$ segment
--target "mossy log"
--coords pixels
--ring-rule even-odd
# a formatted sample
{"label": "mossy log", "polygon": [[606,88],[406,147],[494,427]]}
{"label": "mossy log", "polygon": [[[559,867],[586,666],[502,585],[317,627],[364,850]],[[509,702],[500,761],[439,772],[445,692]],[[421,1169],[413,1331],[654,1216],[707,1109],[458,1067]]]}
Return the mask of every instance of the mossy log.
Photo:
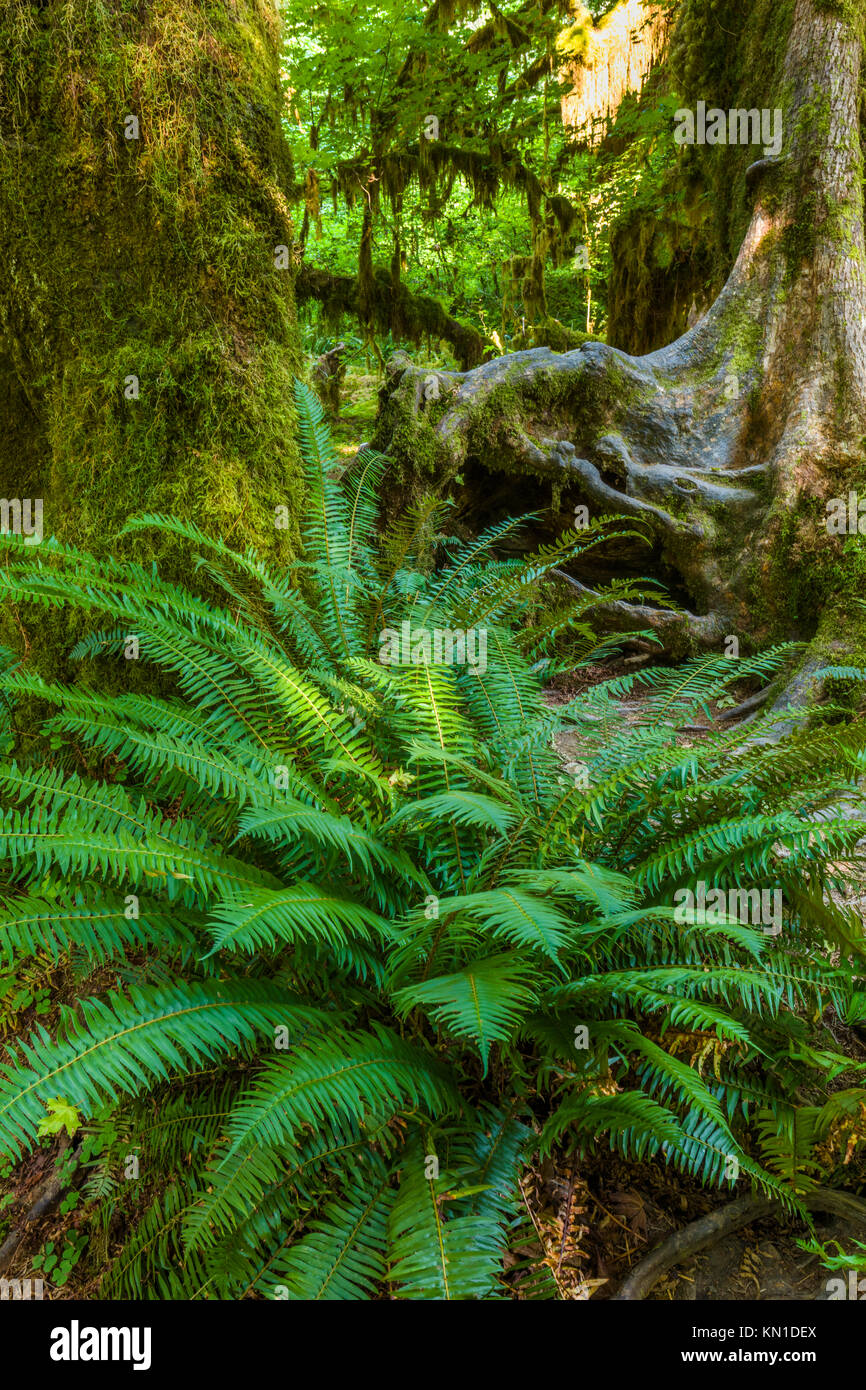
{"label": "mossy log", "polygon": [[[394,362],[375,444],[393,452],[397,477],[409,471],[414,450],[419,470],[446,482],[468,468],[510,477],[513,506],[536,507],[540,490],[549,485],[553,522],[565,526],[578,503],[596,514],[620,513],[642,519],[655,539],[654,562],[678,577],[687,600],[678,614],[620,603],[598,608],[596,616],[618,632],[653,628],[670,654],[720,647],[725,636],[740,634],[753,643],[777,636],[814,637],[809,670],[825,656],[863,660],[865,643],[855,598],[865,596],[866,542],[858,535],[835,537],[826,526],[827,502],[859,487],[866,498],[866,274],[861,123],[863,15],[830,0],[773,0],[773,22],[780,41],[774,81],[764,101],[784,112],[784,144],[777,159],[752,151],[752,171],[743,166],[740,193],[752,207],[738,253],[723,289],[706,315],[673,344],[638,358],[596,341],[560,355],[544,348],[502,357],[467,373],[438,373],[435,399],[425,387],[426,374],[400,358]],[[729,153],[739,169],[749,152],[736,146]]]}
{"label": "mossy log", "polygon": [[371,271],[371,280],[363,306],[360,280],[358,276],[336,274],[321,268],[305,264],[300,267],[296,282],[296,295],[299,302],[314,300],[322,305],[326,317],[337,325],[345,314],[356,318],[367,327],[418,343],[425,339],[442,340],[450,344],[463,369],[469,369],[481,362],[485,351],[494,351],[494,345],[473,327],[449,314],[434,297],[413,293],[400,281],[395,282],[391,274],[381,267]]}

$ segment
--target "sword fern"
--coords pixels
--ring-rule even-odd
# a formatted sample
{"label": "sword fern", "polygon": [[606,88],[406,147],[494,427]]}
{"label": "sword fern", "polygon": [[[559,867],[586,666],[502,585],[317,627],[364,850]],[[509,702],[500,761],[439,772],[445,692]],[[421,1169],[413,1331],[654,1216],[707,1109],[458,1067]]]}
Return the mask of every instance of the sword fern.
{"label": "sword fern", "polygon": [[[34,1143],[47,1101],[58,1096],[120,1137],[105,1161],[135,1148],[148,1198],[139,1226],[106,1274],[105,1292],[118,1297],[473,1298],[508,1296],[502,1256],[520,1216],[519,1173],[534,1145],[587,1150],[604,1141],[631,1158],[661,1157],[712,1184],[731,1182],[731,1168],[795,1204],[806,1128],[786,1161],[794,1088],[823,1089],[844,1065],[819,1023],[828,1006],[847,1017],[863,971],[862,929],[832,899],[859,836],[859,820],[827,813],[834,796],[856,800],[866,741],[861,723],[762,746],[731,730],[683,747],[676,731],[747,673],[768,680],[791,653],[781,648],[745,664],[703,660],[597,687],[558,709],[545,703],[532,599],[544,577],[598,539],[574,533],[525,562],[495,558],[501,527],[459,548],[437,535],[444,508],[425,502],[378,534],[378,490],[386,463],[368,450],[341,480],[317,402],[299,384],[297,401],[309,496],[303,555],[289,575],[169,517],[139,516],[126,529],[172,531],[196,552],[203,589],[166,583],[148,568],[45,541],[38,554],[3,536],[0,601],[74,608],[111,624],[87,634],[74,654],[123,662],[130,644],[172,682],[158,697],[52,684],[4,653],[0,709],[33,697],[45,702],[51,761],[20,758],[0,768],[0,953],[10,966],[41,950],[82,953],[100,988],[62,1016],[54,1037],[41,1028],[11,1047],[0,1081],[0,1153],[15,1158]],[[720,890],[782,887],[787,917],[780,941],[734,918],[675,920],[674,894],[700,880]],[[483,620],[487,641],[483,664],[382,664],[382,632],[464,630]],[[589,778],[575,785],[553,744],[562,735],[576,742]],[[615,701],[645,690],[644,722],[623,726]],[[105,990],[104,981],[135,962],[145,983]],[[746,1130],[754,1118],[769,1162],[749,1156]]]}

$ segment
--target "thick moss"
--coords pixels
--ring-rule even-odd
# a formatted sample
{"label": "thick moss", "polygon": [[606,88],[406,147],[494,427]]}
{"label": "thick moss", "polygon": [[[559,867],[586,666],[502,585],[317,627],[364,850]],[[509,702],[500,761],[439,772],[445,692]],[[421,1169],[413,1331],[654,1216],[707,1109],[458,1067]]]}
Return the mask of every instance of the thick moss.
{"label": "thick moss", "polygon": [[[0,262],[0,471],[4,497],[44,497],[44,530],[98,551],[108,550],[127,515],[142,510],[172,511],[238,543],[289,555],[294,531],[274,528],[275,507],[285,503],[296,517],[300,494],[291,385],[299,364],[290,256],[275,253],[293,242],[286,197],[293,172],[281,132],[277,13],[268,0],[159,0],[143,5],[137,0],[8,0],[0,12],[0,213],[5,252]],[[171,572],[177,552],[145,536],[125,543],[126,553],[157,554]]]}
{"label": "thick moss", "polygon": [[[761,558],[755,561],[748,583],[750,609],[756,621],[772,639],[813,638],[817,622],[834,640],[844,633],[853,657],[844,664],[866,664],[866,609],[861,605],[866,593],[866,535],[833,536],[827,532],[827,502],[816,496],[801,495],[793,508],[780,500],[766,518],[766,539]],[[858,497],[866,496],[866,439],[854,457],[846,452],[837,459],[828,494],[846,499],[852,490]]]}

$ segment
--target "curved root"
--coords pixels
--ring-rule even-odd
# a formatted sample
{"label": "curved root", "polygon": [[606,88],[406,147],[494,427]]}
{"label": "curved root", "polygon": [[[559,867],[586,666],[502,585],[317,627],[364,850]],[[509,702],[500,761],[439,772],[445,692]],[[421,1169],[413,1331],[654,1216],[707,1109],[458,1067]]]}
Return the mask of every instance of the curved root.
{"label": "curved root", "polygon": [[[614,1296],[612,1301],[638,1301],[644,1299],[665,1272],[676,1264],[706,1249],[751,1222],[783,1210],[773,1199],[753,1195],[741,1198],[704,1216],[673,1234],[653,1249],[632,1271]],[[866,1202],[845,1192],[833,1189],[818,1189],[801,1198],[802,1205],[809,1210],[830,1212],[866,1230]]]}

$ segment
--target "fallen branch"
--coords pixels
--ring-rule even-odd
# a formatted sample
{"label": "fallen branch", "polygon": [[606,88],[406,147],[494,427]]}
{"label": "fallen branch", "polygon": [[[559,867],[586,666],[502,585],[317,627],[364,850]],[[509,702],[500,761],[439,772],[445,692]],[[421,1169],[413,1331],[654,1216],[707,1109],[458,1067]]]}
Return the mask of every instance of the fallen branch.
{"label": "fallen branch", "polygon": [[40,1183],[35,1197],[23,1219],[10,1233],[0,1247],[0,1276],[4,1275],[9,1267],[14,1256],[32,1225],[53,1211],[59,1204],[68,1186],[61,1182],[58,1172],[60,1161],[69,1145],[68,1136],[64,1133],[61,1137],[61,1144],[55,1163],[47,1177]]}

